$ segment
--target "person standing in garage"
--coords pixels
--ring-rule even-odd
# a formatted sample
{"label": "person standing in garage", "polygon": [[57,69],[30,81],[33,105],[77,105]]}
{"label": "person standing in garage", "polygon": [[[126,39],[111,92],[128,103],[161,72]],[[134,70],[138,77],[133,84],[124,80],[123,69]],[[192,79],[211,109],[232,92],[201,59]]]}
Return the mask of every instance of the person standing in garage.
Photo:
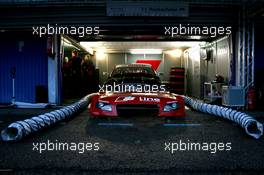
{"label": "person standing in garage", "polygon": [[90,55],[85,55],[82,62],[81,66],[82,70],[82,82],[83,92],[85,96],[87,93],[91,93],[93,91],[94,79],[95,67],[91,59]]}
{"label": "person standing in garage", "polygon": [[73,95],[77,97],[81,95],[81,89],[80,91],[81,87],[81,64],[82,60],[81,59],[78,55],[78,52],[75,50],[73,50],[72,53],[72,77],[73,81],[72,83],[74,86],[73,91]]}
{"label": "person standing in garage", "polygon": [[69,97],[71,94],[71,90],[73,89],[71,89],[72,73],[72,64],[71,59],[70,61],[68,57],[65,57],[63,63],[63,70],[62,68],[63,76],[63,83],[64,95],[65,97]]}

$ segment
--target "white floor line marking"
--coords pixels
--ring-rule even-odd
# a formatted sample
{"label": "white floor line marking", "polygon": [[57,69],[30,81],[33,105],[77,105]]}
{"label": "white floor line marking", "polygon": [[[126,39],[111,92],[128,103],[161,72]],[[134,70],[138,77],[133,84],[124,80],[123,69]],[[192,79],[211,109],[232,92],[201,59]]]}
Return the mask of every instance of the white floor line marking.
{"label": "white floor line marking", "polygon": [[133,124],[131,123],[98,123],[99,126],[133,126]]}
{"label": "white floor line marking", "polygon": [[179,127],[192,126],[201,126],[201,124],[184,124],[170,123],[166,123],[168,124],[163,124],[163,126],[174,127]]}

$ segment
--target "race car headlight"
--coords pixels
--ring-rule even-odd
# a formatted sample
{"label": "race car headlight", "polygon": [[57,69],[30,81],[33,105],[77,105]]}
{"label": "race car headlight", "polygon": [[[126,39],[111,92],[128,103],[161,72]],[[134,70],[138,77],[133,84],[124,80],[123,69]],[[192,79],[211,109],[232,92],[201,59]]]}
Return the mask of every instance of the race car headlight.
{"label": "race car headlight", "polygon": [[110,104],[103,102],[98,102],[96,106],[98,108],[105,111],[111,112],[112,110],[112,106]]}
{"label": "race car headlight", "polygon": [[167,103],[164,107],[163,111],[165,112],[169,112],[173,110],[175,110],[179,108],[179,105],[175,102],[170,102],[172,103]]}

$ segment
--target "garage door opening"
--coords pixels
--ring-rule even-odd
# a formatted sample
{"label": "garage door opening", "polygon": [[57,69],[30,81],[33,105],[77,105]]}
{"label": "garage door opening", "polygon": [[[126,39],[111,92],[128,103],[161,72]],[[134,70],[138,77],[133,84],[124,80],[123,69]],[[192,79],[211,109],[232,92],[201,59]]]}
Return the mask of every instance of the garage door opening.
{"label": "garage door opening", "polygon": [[[163,84],[172,92],[179,94],[183,94],[201,99],[203,99],[208,96],[213,97],[208,100],[217,101],[221,95],[222,89],[221,90],[222,85],[228,85],[231,79],[231,68],[230,63],[232,60],[232,50],[230,46],[231,37],[227,36],[210,42],[200,41],[82,41],[74,43],[69,37],[63,38],[64,52],[63,57],[65,62],[69,62],[72,58],[71,54],[73,50],[77,51],[81,60],[81,69],[86,61],[91,65],[93,71],[91,71],[90,78],[83,78],[87,72],[82,71],[82,81],[79,86],[70,79],[68,75],[72,76],[68,69],[69,67],[63,65],[63,70],[64,74],[63,78],[64,98],[73,95],[71,94],[66,94],[70,91],[79,92],[83,95],[86,93],[97,91],[99,84],[103,84],[113,69],[116,65],[125,64],[142,63],[151,64],[159,76]],[[217,83],[222,83],[220,88]]]}

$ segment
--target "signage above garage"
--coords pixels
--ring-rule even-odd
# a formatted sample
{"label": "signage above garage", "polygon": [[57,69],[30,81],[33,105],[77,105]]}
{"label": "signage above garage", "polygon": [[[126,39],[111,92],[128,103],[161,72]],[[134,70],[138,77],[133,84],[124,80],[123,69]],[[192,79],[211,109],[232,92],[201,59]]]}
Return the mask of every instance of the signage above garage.
{"label": "signage above garage", "polygon": [[107,2],[107,16],[157,16],[164,17],[168,16],[173,17],[188,17],[189,15],[189,6],[187,3],[169,2],[161,2],[157,3],[153,2],[130,2],[111,1]]}

